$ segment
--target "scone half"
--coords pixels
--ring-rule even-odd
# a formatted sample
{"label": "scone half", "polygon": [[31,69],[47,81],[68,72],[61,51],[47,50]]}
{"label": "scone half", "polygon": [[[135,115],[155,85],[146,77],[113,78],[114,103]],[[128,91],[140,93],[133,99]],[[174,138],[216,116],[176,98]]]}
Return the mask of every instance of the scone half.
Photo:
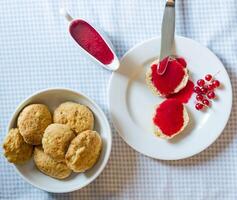
{"label": "scone half", "polygon": [[[162,93],[158,88],[157,86],[156,88],[155,81],[153,75],[155,72],[152,71],[155,69],[152,69],[158,66],[159,60],[155,60],[151,65],[148,70],[146,74],[146,81],[147,85],[149,88],[153,93],[154,94],[160,96],[165,97],[171,94],[177,93],[181,90],[187,85],[189,77],[187,68],[185,67],[180,68],[180,70],[183,70],[183,77],[179,82],[173,89],[168,92],[166,92]],[[164,80],[162,84],[169,84],[172,80],[172,76],[168,76],[167,74],[163,75],[160,76],[166,76],[170,78],[171,80],[167,80],[165,83]],[[168,70],[167,72],[164,73],[168,73]]]}
{"label": "scone half", "polygon": [[184,104],[175,99],[167,99],[156,107],[155,112],[153,117],[154,131],[155,135],[162,138],[166,139],[170,139],[180,134],[187,126],[189,122],[189,116]]}

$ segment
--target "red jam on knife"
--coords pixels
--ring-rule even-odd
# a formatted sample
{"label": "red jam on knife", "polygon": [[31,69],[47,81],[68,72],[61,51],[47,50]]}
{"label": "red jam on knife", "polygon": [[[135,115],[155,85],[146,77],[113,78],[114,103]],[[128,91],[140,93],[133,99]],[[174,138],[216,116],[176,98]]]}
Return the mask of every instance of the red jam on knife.
{"label": "red jam on knife", "polygon": [[103,39],[100,35],[91,25],[84,21],[80,19],[76,20],[73,20],[70,25],[69,30],[69,31],[71,35],[78,44],[86,51],[102,63],[106,65],[110,64],[113,60],[114,56],[111,50]]}

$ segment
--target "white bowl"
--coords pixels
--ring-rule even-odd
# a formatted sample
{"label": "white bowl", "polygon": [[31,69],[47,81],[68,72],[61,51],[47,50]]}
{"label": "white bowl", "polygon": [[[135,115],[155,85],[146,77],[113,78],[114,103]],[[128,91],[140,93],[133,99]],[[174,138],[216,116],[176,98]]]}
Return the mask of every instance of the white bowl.
{"label": "white bowl", "polygon": [[17,118],[20,112],[26,105],[34,103],[42,103],[48,106],[51,112],[61,103],[67,101],[71,101],[80,103],[89,107],[92,111],[94,115],[95,119],[95,129],[101,135],[103,142],[103,149],[99,159],[94,167],[84,173],[73,173],[66,179],[62,180],[58,180],[50,177],[44,174],[37,169],[32,158],[30,161],[29,161],[22,165],[15,165],[15,169],[23,179],[34,186],[38,188],[49,192],[58,193],[62,193],[74,191],[82,188],[90,183],[98,177],[105,167],[109,158],[111,150],[112,142],[112,136],[110,126],[108,121],[105,115],[98,105],[88,97],[80,93],[68,89],[56,88],[52,88],[37,92],[26,99],[19,105],[13,114],[8,127],[8,131],[12,128],[16,127]]}

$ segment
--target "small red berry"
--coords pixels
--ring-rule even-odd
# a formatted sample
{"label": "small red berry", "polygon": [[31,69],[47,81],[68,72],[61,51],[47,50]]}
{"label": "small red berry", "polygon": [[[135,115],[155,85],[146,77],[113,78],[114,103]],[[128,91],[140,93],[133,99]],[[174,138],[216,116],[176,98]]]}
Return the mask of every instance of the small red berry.
{"label": "small red berry", "polygon": [[200,87],[196,86],[194,88],[194,92],[198,94],[202,93],[201,92],[201,91]]}
{"label": "small red berry", "polygon": [[201,87],[205,85],[205,81],[203,79],[199,79],[197,82],[197,85]]}
{"label": "small red berry", "polygon": [[203,104],[199,103],[198,102],[195,106],[196,109],[199,110],[203,109]]}
{"label": "small red berry", "polygon": [[196,99],[198,101],[202,101],[203,100],[203,96],[201,94],[197,94]]}
{"label": "small red berry", "polygon": [[206,94],[207,92],[207,88],[205,87],[201,87],[203,88],[200,88],[202,94]]}
{"label": "small red berry", "polygon": [[202,102],[204,105],[209,106],[210,103],[207,99],[203,99]]}
{"label": "small red berry", "polygon": [[207,84],[207,89],[210,91],[214,89],[213,84],[209,84],[208,86]]}
{"label": "small red berry", "polygon": [[220,82],[218,80],[214,80],[212,83],[212,85],[216,88],[218,88],[220,86]]}
{"label": "small red berry", "polygon": [[215,93],[213,91],[209,91],[207,94],[207,97],[210,99],[214,99],[215,97]]}
{"label": "small red berry", "polygon": [[205,80],[208,81],[212,80],[212,75],[208,74],[205,76]]}

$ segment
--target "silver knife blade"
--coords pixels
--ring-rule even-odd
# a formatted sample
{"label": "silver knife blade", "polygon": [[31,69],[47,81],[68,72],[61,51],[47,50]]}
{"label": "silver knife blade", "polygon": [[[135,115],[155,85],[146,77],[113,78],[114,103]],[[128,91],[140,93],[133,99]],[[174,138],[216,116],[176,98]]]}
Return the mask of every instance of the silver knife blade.
{"label": "silver knife blade", "polygon": [[172,55],[172,49],[174,41],[175,25],[175,0],[167,0],[163,17],[161,35],[161,44],[160,57],[160,61],[166,57]]}

